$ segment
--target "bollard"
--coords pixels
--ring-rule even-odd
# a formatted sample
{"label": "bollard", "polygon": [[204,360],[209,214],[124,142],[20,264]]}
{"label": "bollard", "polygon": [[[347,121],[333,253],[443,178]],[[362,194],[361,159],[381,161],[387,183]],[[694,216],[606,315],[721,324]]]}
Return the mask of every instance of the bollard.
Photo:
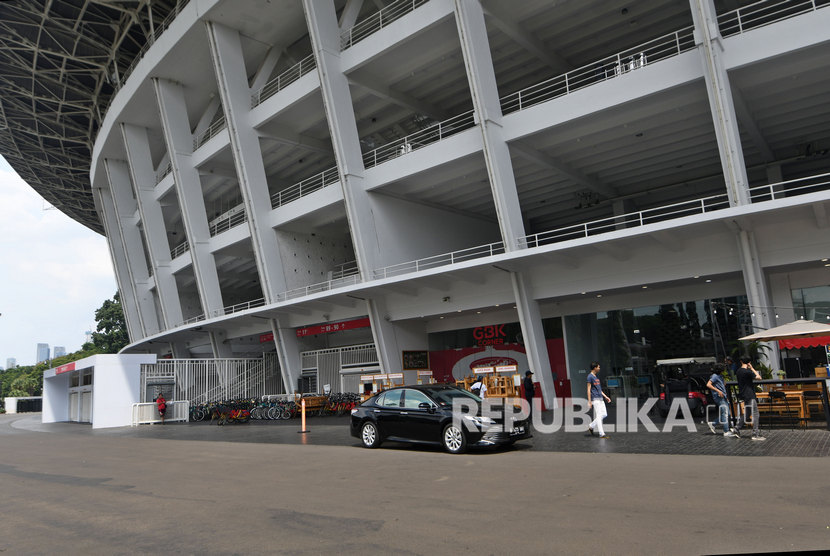
{"label": "bollard", "polygon": [[301,424],[302,430],[298,431],[298,433],[305,433],[309,432],[306,428],[306,417],[305,408],[306,404],[305,403],[305,399],[301,400]]}

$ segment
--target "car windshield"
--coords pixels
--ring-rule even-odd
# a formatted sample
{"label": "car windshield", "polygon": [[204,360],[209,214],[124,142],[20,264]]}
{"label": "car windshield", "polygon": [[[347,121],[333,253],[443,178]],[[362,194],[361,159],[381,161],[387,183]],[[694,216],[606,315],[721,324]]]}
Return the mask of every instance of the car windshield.
{"label": "car windshield", "polygon": [[477,402],[481,402],[481,398],[465,390],[457,388],[445,388],[447,389],[431,390],[430,393],[435,400],[442,406],[453,404],[453,400],[458,399],[471,399]]}

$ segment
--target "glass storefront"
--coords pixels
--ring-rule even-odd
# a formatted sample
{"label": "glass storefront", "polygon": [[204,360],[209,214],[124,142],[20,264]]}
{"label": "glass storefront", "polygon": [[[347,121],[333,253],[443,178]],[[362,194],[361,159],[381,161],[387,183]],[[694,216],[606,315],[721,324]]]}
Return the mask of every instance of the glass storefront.
{"label": "glass storefront", "polygon": [[574,386],[574,395],[584,396],[583,389],[591,361],[598,361],[601,366],[600,378],[615,394],[629,396],[651,396],[657,393],[659,378],[656,373],[657,361],[668,359],[713,357],[720,361],[740,345],[738,338],[751,332],[751,317],[745,296],[728,298],[688,301],[662,305],[565,316],[565,329],[569,367],[568,376]]}

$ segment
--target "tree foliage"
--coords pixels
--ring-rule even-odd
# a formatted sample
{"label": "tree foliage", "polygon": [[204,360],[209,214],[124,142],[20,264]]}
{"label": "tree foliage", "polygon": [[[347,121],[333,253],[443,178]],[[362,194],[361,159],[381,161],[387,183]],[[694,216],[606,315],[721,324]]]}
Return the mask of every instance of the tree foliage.
{"label": "tree foliage", "polygon": [[105,300],[103,304],[95,313],[95,317],[97,324],[96,332],[92,332],[92,344],[98,352],[108,354],[117,353],[130,343],[119,293],[116,293],[112,299]]}

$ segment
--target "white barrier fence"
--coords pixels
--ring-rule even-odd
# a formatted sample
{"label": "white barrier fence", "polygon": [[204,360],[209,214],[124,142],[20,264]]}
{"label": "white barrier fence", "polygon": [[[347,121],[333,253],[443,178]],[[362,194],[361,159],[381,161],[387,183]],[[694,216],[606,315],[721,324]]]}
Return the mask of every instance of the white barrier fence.
{"label": "white barrier fence", "polygon": [[[132,426],[143,424],[161,423],[161,418],[157,408],[157,404],[152,401],[147,403],[136,403],[132,404],[132,418],[131,422]],[[189,419],[189,411],[190,403],[186,400],[181,401],[168,401],[165,417],[165,422],[174,422],[178,421],[187,422]]]}

